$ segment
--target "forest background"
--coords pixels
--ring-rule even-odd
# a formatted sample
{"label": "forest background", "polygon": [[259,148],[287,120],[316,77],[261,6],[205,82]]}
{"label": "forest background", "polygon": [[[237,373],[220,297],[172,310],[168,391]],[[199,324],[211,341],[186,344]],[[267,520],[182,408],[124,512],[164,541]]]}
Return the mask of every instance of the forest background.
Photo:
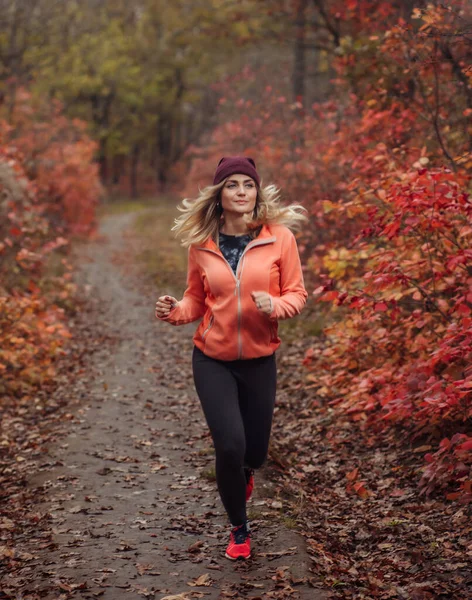
{"label": "forest background", "polygon": [[[68,254],[72,241],[94,235],[98,205],[124,196],[195,195],[197,187],[209,183],[216,163],[222,155],[241,153],[255,157],[265,183],[274,182],[282,188],[284,199],[304,204],[310,220],[298,239],[311,298],[302,333],[310,343],[303,356],[306,416],[327,409],[353,421],[375,448],[386,435],[411,445],[412,459],[423,461],[418,476],[418,494],[443,496],[447,501],[468,504],[472,499],[472,202],[469,189],[472,163],[472,10],[468,1],[431,2],[408,0],[174,0],[72,0],[0,0],[0,390],[4,423],[36,402],[38,390],[53,386],[57,362],[72,338],[65,321],[74,307],[75,290]],[[347,484],[362,499],[370,493],[354,469]],[[15,436],[4,426],[1,446],[14,456]],[[309,485],[309,468],[298,475]]]}

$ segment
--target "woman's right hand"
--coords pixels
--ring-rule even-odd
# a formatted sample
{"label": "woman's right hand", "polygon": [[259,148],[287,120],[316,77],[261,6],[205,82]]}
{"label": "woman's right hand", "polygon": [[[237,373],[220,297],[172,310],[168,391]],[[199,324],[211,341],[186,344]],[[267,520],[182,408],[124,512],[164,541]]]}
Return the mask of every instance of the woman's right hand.
{"label": "woman's right hand", "polygon": [[158,298],[155,308],[155,314],[156,318],[166,317],[174,307],[178,305],[178,301],[174,297],[167,295]]}

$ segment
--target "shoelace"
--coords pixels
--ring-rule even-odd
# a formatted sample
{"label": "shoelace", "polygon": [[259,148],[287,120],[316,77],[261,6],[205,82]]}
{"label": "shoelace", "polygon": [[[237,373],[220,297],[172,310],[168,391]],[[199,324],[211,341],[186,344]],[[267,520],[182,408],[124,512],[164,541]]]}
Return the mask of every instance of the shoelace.
{"label": "shoelace", "polygon": [[250,535],[250,534],[249,530],[246,530],[246,528],[244,524],[243,524],[238,527],[232,530],[233,535],[235,543],[238,544],[243,544]]}

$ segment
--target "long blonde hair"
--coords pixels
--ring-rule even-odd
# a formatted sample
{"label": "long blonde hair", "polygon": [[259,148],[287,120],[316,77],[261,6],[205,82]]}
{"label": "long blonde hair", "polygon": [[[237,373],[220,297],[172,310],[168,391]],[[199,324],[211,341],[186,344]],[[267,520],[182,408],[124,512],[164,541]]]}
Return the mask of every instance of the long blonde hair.
{"label": "long blonde hair", "polygon": [[[183,214],[174,220],[175,224],[171,230],[175,232],[175,236],[180,238],[182,246],[187,247],[201,244],[211,237],[218,243],[218,234],[220,225],[225,216],[220,205],[221,191],[228,178],[218,184],[205,187],[195,199],[185,198],[177,208]],[[305,215],[306,209],[300,204],[282,205],[280,201],[280,190],[274,185],[269,185],[258,189],[255,208],[252,214],[246,215],[246,225],[254,238],[260,226],[264,224],[279,224],[284,225],[295,231],[300,228],[301,224],[308,219]]]}

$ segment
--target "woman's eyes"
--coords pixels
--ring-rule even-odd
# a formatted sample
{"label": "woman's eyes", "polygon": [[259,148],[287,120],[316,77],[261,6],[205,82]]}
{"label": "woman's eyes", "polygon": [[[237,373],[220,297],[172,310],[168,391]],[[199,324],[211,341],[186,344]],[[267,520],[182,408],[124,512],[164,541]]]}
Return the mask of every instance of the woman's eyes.
{"label": "woman's eyes", "polygon": [[[236,184],[230,184],[225,187],[229,188],[233,188],[236,187]],[[252,188],[255,186],[252,184],[246,184],[246,187]]]}

